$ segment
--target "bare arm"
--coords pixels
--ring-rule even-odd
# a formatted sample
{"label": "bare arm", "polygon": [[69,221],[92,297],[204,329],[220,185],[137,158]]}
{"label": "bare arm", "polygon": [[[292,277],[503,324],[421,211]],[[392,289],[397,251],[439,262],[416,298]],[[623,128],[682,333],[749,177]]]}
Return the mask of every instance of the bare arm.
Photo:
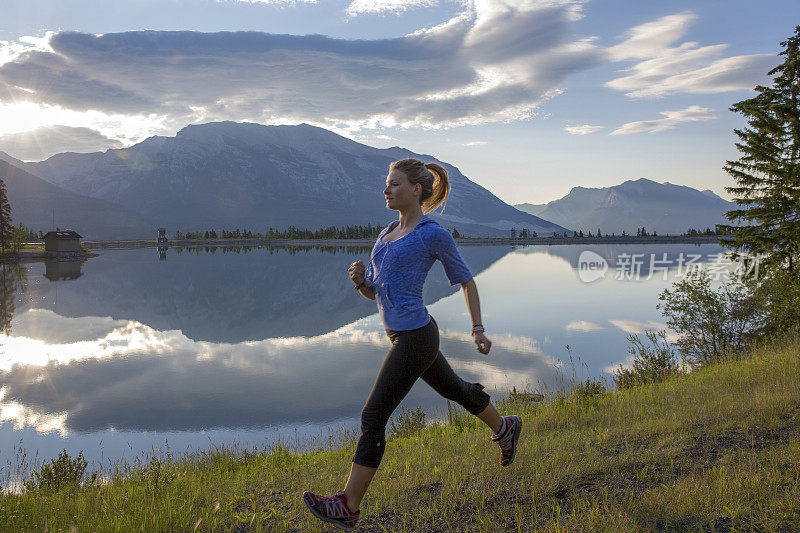
{"label": "bare arm", "polygon": [[[470,317],[473,325],[482,324],[481,319],[480,302],[477,288],[473,277],[466,282],[461,284],[464,294]],[[472,334],[474,340],[480,352],[486,354],[490,351],[491,341],[481,332],[477,332]]]}
{"label": "bare arm", "polygon": [[375,300],[375,293],[373,288],[371,287],[361,287],[358,291],[361,295],[368,299]]}
{"label": "bare arm", "polygon": [[466,282],[461,284],[464,293],[467,306],[471,320],[473,325],[481,323],[481,316],[479,296],[476,285],[473,278],[472,278]]}

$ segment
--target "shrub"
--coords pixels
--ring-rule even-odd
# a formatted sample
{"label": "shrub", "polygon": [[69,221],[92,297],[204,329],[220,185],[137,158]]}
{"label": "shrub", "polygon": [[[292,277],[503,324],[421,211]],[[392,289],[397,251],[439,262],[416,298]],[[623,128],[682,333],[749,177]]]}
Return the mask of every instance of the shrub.
{"label": "shrub", "polygon": [[457,403],[447,400],[447,424],[463,432],[464,431],[474,427],[474,425],[476,418]]}
{"label": "shrub", "polygon": [[681,366],[671,345],[666,339],[666,330],[662,330],[656,333],[652,330],[646,330],[646,336],[653,346],[647,346],[639,339],[638,335],[628,335],[627,339],[632,345],[628,347],[628,351],[633,357],[632,368],[624,368],[620,365],[618,370],[614,372],[614,383],[620,391],[639,385],[663,381],[682,372]]}
{"label": "shrub", "polygon": [[389,439],[405,437],[415,434],[425,427],[426,423],[426,414],[419,405],[413,411],[403,406],[400,413],[390,419]]}
{"label": "shrub", "polygon": [[675,283],[672,290],[664,289],[658,298],[664,303],[656,305],[661,308],[669,326],[680,335],[676,343],[685,360],[694,365],[700,365],[726,358],[735,354],[747,355],[752,341],[760,336],[764,323],[764,311],[755,292],[755,283],[735,278],[716,289],[711,288],[711,277],[704,268],[694,268],[681,280]]}
{"label": "shrub", "polygon": [[574,389],[573,393],[580,402],[587,402],[605,393],[607,389],[603,380],[599,379],[588,378],[584,381],[579,381],[573,384]]}
{"label": "shrub", "polygon": [[78,456],[74,458],[70,457],[65,448],[60,453],[57,459],[52,459],[47,463],[43,464],[38,472],[34,472],[32,479],[26,481],[24,485],[27,490],[43,489],[57,491],[67,486],[75,486],[79,485],[84,475],[88,463],[83,457],[83,451],[79,452]]}
{"label": "shrub", "polygon": [[531,403],[539,402],[543,400],[544,396],[539,393],[534,393],[524,390],[517,390],[515,386],[512,387],[508,394],[508,401],[514,403],[526,404]]}

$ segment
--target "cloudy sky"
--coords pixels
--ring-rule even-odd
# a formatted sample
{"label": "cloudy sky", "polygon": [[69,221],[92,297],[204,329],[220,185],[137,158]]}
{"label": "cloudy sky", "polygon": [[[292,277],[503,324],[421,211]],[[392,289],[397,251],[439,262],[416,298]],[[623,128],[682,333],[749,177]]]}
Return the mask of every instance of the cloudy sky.
{"label": "cloudy sky", "polygon": [[800,21],[798,0],[637,2],[614,0],[172,0],[4,0],[0,26],[0,149],[23,160],[38,160],[61,151],[93,151],[130,145],[152,135],[173,135],[185,125],[225,119],[273,124],[312,123],[377,147],[400,146],[447,161],[509,203],[543,203],[567,194],[572,186],[602,187],[641,177],[711,190],[730,200],[723,187],[734,183],[722,169],[726,159],[737,159],[733,129],[745,125],[744,119],[728,110],[731,104],[754,95],[753,86],[772,82],[767,72],[779,62],[780,44]]}

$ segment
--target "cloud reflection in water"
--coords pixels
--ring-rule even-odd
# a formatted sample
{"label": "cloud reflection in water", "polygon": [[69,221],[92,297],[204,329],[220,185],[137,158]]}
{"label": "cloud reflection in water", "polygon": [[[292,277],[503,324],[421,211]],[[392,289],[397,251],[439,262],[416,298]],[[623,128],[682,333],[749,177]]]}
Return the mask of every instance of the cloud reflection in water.
{"label": "cloud reflection in water", "polygon": [[[2,338],[0,421],[13,421],[17,428],[32,427],[38,431],[83,432],[114,428],[120,430],[157,431],[267,426],[299,421],[318,423],[349,416],[358,416],[381,363],[391,345],[376,316],[362,319],[320,336],[285,337],[235,343],[218,343],[192,340],[176,330],[158,331],[138,322],[98,317],[67,318],[46,309],[21,312],[14,320],[14,334]],[[506,334],[494,338],[491,359],[476,352],[468,333],[445,330],[441,332],[441,349],[454,368],[466,379],[482,382],[488,389],[505,389],[545,380],[553,371],[553,360],[542,353],[534,339]],[[424,402],[438,401],[434,391],[421,391]]]}

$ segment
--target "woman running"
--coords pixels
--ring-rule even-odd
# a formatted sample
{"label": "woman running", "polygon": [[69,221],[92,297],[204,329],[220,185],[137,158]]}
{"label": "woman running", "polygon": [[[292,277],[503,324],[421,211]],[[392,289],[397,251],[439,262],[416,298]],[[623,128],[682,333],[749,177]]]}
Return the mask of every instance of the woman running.
{"label": "woman running", "polygon": [[346,487],[332,496],[321,496],[308,491],[303,494],[304,502],[315,516],[344,530],[352,530],[358,521],[362,500],[383,456],[385,445],[385,427],[392,413],[420,377],[442,396],[458,403],[485,423],[493,432],[490,439],[500,444],[502,466],[509,466],[514,458],[522,420],[515,415],[501,417],[481,384],[467,382],[456,375],[439,350],[439,329],[423,303],[422,290],[427,273],[437,258],[442,263],[450,285],[461,284],[473,324],[472,334],[479,353],[488,354],[491,344],[482,327],[478,294],[471,272],[461,258],[452,235],[426,214],[445,202],[450,190],[447,172],[442,166],[410,158],[391,163],[384,190],[387,208],[399,211],[399,218],[381,231],[371,253],[369,273],[365,275],[365,266],[359,260],[349,266],[349,276],[362,296],[376,301],[380,315],[392,344],[361,414],[361,431]]}

